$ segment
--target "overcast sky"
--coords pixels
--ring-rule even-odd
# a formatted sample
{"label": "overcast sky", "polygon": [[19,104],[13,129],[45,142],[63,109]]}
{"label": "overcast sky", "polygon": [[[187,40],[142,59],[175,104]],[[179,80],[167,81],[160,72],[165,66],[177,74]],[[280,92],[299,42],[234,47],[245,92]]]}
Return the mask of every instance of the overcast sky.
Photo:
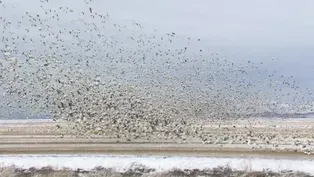
{"label": "overcast sky", "polygon": [[[268,61],[274,58],[278,58],[277,62],[264,66],[270,69],[277,69],[282,73],[286,75],[293,75],[301,83],[314,88],[314,0],[262,0],[258,1],[254,0],[94,0],[88,5],[82,0],[49,0],[49,5],[53,9],[57,9],[62,6],[69,7],[77,11],[83,11],[88,12],[91,6],[94,12],[103,13],[109,13],[111,19],[118,24],[130,23],[132,20],[142,24],[146,33],[159,33],[162,35],[170,32],[174,32],[179,36],[198,38],[202,38],[202,44],[214,50],[219,51],[220,55],[237,62],[250,60],[259,61]],[[39,0],[0,0],[7,8],[0,8],[0,17],[5,17],[15,21],[22,15],[25,15],[25,11],[39,13],[41,4]],[[62,17],[59,25],[71,25],[70,20],[77,17],[72,14]]]}
{"label": "overcast sky", "polygon": [[[314,40],[314,14],[313,9],[314,5],[314,1],[308,0],[302,0],[297,2],[293,0],[265,0],[261,1],[241,0],[234,1],[230,0],[222,0],[218,1],[212,0],[137,0],[130,1],[124,0],[92,0],[90,5],[97,12],[107,12],[114,18],[120,21],[127,19],[138,21],[147,28],[157,29],[161,32],[175,31],[179,34],[219,40],[223,45],[231,45],[265,47],[274,47],[313,46]],[[17,8],[23,8],[23,10],[34,11],[38,10],[39,5],[35,5],[39,0],[1,0],[6,4],[15,4]],[[50,0],[53,7],[59,7],[65,5],[74,9],[86,10],[87,6],[82,0]]]}
{"label": "overcast sky", "polygon": [[[279,62],[272,66],[286,74],[293,75],[309,84],[313,83],[314,79],[313,73],[314,71],[314,1],[310,0],[303,0],[299,1],[291,0],[265,0],[261,1],[243,0],[176,0],[94,0],[87,6],[83,0],[49,0],[52,7],[57,8],[61,6],[68,6],[75,10],[88,11],[89,6],[93,8],[94,12],[110,13],[111,18],[120,23],[126,23],[133,20],[142,24],[149,33],[156,29],[158,33],[176,32],[178,35],[201,38],[208,46],[218,50],[222,49],[221,55],[225,56],[230,60],[269,60],[272,58],[279,58]],[[1,0],[7,5],[15,5],[15,14],[26,10],[36,12],[40,6],[39,0]],[[1,11],[0,15],[7,15],[7,12]],[[66,20],[68,17],[62,17]]]}
{"label": "overcast sky", "polygon": [[[105,9],[118,18],[122,19],[126,18],[130,19],[134,19],[147,26],[161,30],[166,31],[172,30],[182,34],[216,39],[220,39],[223,44],[231,45],[250,46],[265,46],[269,47],[278,46],[282,47],[295,46],[304,46],[313,45],[314,39],[314,35],[313,31],[314,27],[314,14],[313,10],[314,2],[310,0],[299,1],[287,0],[279,0],[275,1],[269,0],[260,1],[242,0],[233,1],[231,0],[222,0],[218,1],[210,0],[161,0],[155,1],[145,0],[125,1],[118,0],[114,1],[106,1],[103,6],[98,6],[97,10]],[[95,3],[104,1],[95,1]]]}

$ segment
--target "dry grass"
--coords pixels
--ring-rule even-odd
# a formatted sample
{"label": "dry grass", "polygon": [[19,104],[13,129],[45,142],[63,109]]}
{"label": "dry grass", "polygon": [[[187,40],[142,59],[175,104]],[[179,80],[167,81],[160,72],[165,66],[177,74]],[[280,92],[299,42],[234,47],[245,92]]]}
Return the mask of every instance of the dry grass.
{"label": "dry grass", "polygon": [[155,169],[148,168],[142,165],[138,165],[134,164],[130,169],[125,172],[118,172],[113,169],[101,167],[97,167],[89,171],[87,171],[80,169],[75,170],[67,169],[60,169],[58,170],[51,167],[46,167],[38,169],[36,168],[22,169],[14,166],[8,167],[0,167],[0,176],[3,177],[141,177],[203,177],[310,177],[312,176],[301,172],[284,171],[279,173],[275,172],[265,171],[259,172],[255,172],[237,171],[233,170],[227,166],[225,167],[216,167],[218,168],[200,170],[196,169],[190,170],[186,170],[174,169],[167,172],[155,172]]}

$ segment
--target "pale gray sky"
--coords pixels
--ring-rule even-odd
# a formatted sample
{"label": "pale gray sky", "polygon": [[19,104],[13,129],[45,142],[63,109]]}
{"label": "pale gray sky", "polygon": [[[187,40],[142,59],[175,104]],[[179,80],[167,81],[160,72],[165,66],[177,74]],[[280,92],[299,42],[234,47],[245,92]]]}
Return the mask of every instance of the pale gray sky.
{"label": "pale gray sky", "polygon": [[[201,38],[201,44],[205,47],[218,51],[220,55],[226,58],[237,62],[250,60],[267,62],[273,58],[279,58],[276,62],[263,65],[267,69],[278,69],[282,73],[286,75],[294,75],[297,80],[303,84],[311,86],[314,90],[314,13],[313,9],[314,5],[314,0],[262,0],[258,1],[250,0],[138,0],[92,0],[88,5],[82,0],[49,0],[48,4],[45,3],[45,7],[57,9],[62,6],[67,7],[79,12],[83,11],[87,13],[92,6],[94,12],[103,13],[109,13],[111,19],[118,24],[129,24],[133,21],[140,23],[146,33],[150,33],[164,35],[165,33],[174,32],[179,36],[195,38]],[[0,16],[9,19],[13,22],[18,20],[20,16],[25,15],[26,11],[34,14],[38,14],[42,13],[40,0],[1,0],[7,8],[0,8]],[[78,18],[75,14],[70,14],[61,17],[57,25],[61,27],[64,25],[81,25],[79,24],[70,24],[71,20]],[[32,35],[36,36],[37,34],[28,33],[27,35]]]}
{"label": "pale gray sky", "polygon": [[94,3],[104,2],[96,8],[99,12],[104,9],[121,20],[125,18],[134,19],[147,26],[164,31],[175,31],[184,35],[195,36],[206,38],[220,39],[222,43],[230,45],[234,44],[242,46],[265,46],[269,47],[286,46],[313,45],[314,41],[314,20],[313,22],[314,14],[313,10],[314,2],[309,0],[296,1],[290,0],[279,0],[275,1],[269,0],[260,1],[242,0],[233,1],[231,0],[222,0],[218,1],[212,0],[160,0],[156,1],[148,0],[122,1],[100,1],[95,0]]}
{"label": "pale gray sky", "polygon": [[[88,12],[89,7],[92,7],[94,12],[109,13],[112,19],[116,20],[118,24],[128,23],[133,20],[140,23],[144,26],[148,33],[156,29],[158,33],[176,32],[178,35],[201,38],[204,44],[214,49],[223,50],[220,54],[231,60],[269,60],[272,58],[279,58],[280,62],[268,67],[274,67],[289,75],[295,75],[298,79],[310,84],[314,82],[314,76],[312,76],[314,65],[314,1],[310,0],[303,0],[299,1],[291,0],[265,0],[261,1],[243,0],[192,0],[135,0],[131,1],[127,0],[92,0],[90,4],[86,5],[83,0],[49,0],[51,7],[56,9],[61,6],[67,6],[78,11],[84,11]],[[17,14],[24,11],[35,12],[39,11],[40,5],[39,0],[2,0],[7,6],[15,5],[15,10],[10,12]],[[62,19],[65,23],[73,17],[64,16]],[[1,11],[0,16],[8,15],[8,11]]]}
{"label": "pale gray sky", "polygon": [[[310,46],[314,45],[314,13],[313,11],[314,1],[308,0],[295,1],[293,0],[278,0],[274,1],[270,0],[257,1],[245,0],[222,0],[218,1],[212,0],[136,0],[132,1],[122,0],[94,0],[89,4],[93,8],[95,12],[107,12],[118,21],[122,21],[126,19],[133,20],[141,23],[148,29],[156,29],[160,32],[164,32],[175,31],[179,34],[218,40],[224,45],[275,47],[304,46]],[[6,4],[13,4],[18,8],[32,12],[38,11],[40,0],[1,0]],[[57,8],[64,5],[72,8],[76,10],[87,11],[88,7],[83,0],[50,0],[52,7]]]}

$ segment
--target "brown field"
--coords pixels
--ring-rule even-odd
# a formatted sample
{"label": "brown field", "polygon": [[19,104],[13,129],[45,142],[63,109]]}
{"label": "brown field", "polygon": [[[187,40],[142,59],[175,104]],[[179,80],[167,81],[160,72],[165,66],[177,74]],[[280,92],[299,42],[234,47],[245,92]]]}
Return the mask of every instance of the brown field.
{"label": "brown field", "polygon": [[[0,123],[0,154],[48,154],[95,153],[99,154],[104,153],[108,154],[131,155],[172,155],[195,156],[206,156],[249,157],[303,159],[314,159],[314,123],[314,119],[290,119],[284,120],[280,119],[256,120],[245,120],[234,122],[213,122],[204,126],[206,132],[213,142],[203,143],[196,139],[190,139],[185,143],[177,143],[172,141],[140,140],[127,141],[122,139],[116,139],[105,136],[100,136],[88,139],[71,135],[71,131],[65,132],[61,139],[57,126],[61,124],[66,127],[65,123],[57,123],[50,121],[43,121],[35,122],[31,121],[17,122],[4,121]],[[267,176],[280,177],[310,177],[310,175],[301,172],[291,171],[274,172],[268,171],[237,171],[228,167],[219,167],[211,169],[174,169],[169,171],[159,172],[144,166],[139,165],[124,172],[120,172],[103,167],[99,167],[88,171],[84,170],[66,169],[55,169],[51,167],[47,167],[39,169],[35,168],[23,169],[19,167],[12,166],[0,167],[0,176],[7,177],[11,177],[15,176],[22,177],[88,177],[97,177],[106,176],[111,177],[134,176],[160,177],[181,176],[191,177],[202,176],[217,177],[230,176],[253,177]],[[217,138],[219,141],[214,142]]]}
{"label": "brown field", "polygon": [[250,156],[284,156],[295,157],[314,158],[313,151],[314,153],[314,119],[290,119],[284,120],[280,119],[266,120],[256,120],[246,120],[234,122],[215,122],[206,125],[206,133],[213,141],[204,143],[196,139],[189,139],[189,141],[184,143],[176,143],[172,141],[138,140],[128,141],[121,139],[115,139],[104,136],[100,136],[88,139],[72,136],[70,132],[64,134],[63,138],[60,137],[60,133],[57,128],[58,123],[47,121],[34,122],[30,121],[22,122],[1,122],[0,127],[0,154],[37,153],[101,153],[124,154],[145,154],[150,155],[154,154],[171,155],[199,155],[204,156],[208,155],[223,156],[237,156],[241,155]]}

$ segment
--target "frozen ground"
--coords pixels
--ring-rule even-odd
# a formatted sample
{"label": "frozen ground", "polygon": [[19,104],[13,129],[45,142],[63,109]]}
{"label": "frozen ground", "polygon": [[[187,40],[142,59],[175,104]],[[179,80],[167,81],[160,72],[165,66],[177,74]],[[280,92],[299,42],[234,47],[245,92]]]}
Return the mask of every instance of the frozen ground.
{"label": "frozen ground", "polygon": [[47,122],[45,123],[53,122],[53,120],[49,119],[0,119],[0,126],[3,125],[15,123],[42,123]]}
{"label": "frozen ground", "polygon": [[267,170],[278,172],[287,170],[296,171],[301,171],[307,173],[314,174],[314,160],[290,159],[272,159],[250,158],[227,158],[205,157],[193,157],[171,156],[166,157],[160,156],[134,156],[130,155],[126,156],[96,155],[0,155],[0,164],[3,166],[9,166],[14,165],[18,167],[27,168],[35,167],[38,168],[49,166],[56,168],[62,168],[64,167],[74,169],[79,169],[89,170],[95,167],[100,166],[107,168],[113,168],[118,171],[123,172],[131,168],[136,164],[140,164],[152,169],[156,169],[157,172],[168,171],[174,169],[174,168],[183,170],[186,169],[199,169],[214,168],[220,166],[225,166],[227,165],[233,169],[238,170],[260,171]]}
{"label": "frozen ground", "polygon": [[[237,135],[241,138],[245,138],[274,137],[266,140],[271,143],[267,144],[260,139],[256,140],[261,148],[257,149],[253,147],[257,145],[241,144],[239,141],[232,144],[222,141],[215,144],[205,144],[194,142],[183,144],[171,144],[157,141],[151,142],[141,141],[128,143],[123,141],[119,143],[107,137],[100,137],[92,139],[84,139],[70,136],[70,134],[66,134],[63,138],[56,136],[56,124],[52,122],[40,120],[36,122],[30,120],[22,122],[10,121],[0,122],[0,167],[8,167],[14,165],[26,169],[33,167],[38,168],[49,166],[56,168],[61,168],[82,169],[89,170],[99,166],[106,168],[114,168],[115,170],[123,172],[130,169],[135,164],[143,165],[148,168],[154,169],[158,172],[164,172],[175,169],[200,169],[210,169],[226,165],[230,167],[234,170],[251,171],[260,171],[267,170],[275,172],[288,171],[300,171],[314,175],[314,159],[312,154],[308,155],[302,152],[304,144],[308,148],[312,148],[314,144],[313,135],[314,119],[290,119],[284,121],[280,119],[274,119],[270,120],[255,120],[255,122],[250,124],[244,121],[240,121],[236,123],[225,122],[218,128],[218,123],[213,123],[206,126],[208,133],[216,137],[226,137],[230,138]],[[291,141],[300,143],[291,145]]]}

